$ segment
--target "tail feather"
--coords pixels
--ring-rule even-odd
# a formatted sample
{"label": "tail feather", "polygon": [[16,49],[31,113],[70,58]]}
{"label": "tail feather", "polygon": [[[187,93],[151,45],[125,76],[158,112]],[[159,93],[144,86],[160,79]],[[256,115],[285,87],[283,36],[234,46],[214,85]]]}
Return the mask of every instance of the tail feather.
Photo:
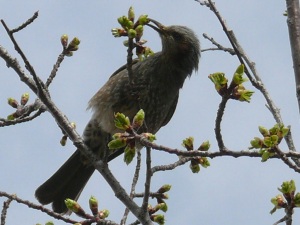
{"label": "tail feather", "polygon": [[63,213],[68,212],[64,202],[66,198],[77,200],[81,192],[89,179],[93,173],[95,169],[92,165],[85,165],[82,160],[82,156],[78,150],[73,153],[73,154],[53,175],[36,190],[35,195],[38,200],[41,204],[48,204],[53,202],[52,206],[54,211],[59,213]]}

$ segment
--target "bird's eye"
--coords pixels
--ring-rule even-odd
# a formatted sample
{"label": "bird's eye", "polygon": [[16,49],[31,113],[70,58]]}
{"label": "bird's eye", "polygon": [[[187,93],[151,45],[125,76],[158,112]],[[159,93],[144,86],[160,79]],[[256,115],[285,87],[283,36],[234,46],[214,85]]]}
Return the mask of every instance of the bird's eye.
{"label": "bird's eye", "polygon": [[182,35],[176,32],[175,31],[172,35],[175,41],[178,42],[182,41],[183,37]]}

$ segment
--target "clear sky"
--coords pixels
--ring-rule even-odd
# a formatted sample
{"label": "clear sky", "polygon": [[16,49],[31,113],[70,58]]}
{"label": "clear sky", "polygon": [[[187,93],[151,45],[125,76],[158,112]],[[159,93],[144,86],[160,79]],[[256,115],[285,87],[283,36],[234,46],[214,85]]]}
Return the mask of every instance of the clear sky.
{"label": "clear sky", "polygon": [[[76,122],[78,132],[81,134],[92,112],[85,110],[89,100],[117,68],[126,62],[126,50],[122,44],[123,40],[113,38],[110,29],[118,27],[117,18],[127,13],[129,6],[133,6],[137,15],[146,14],[166,25],[180,24],[191,28],[197,33],[203,49],[213,46],[201,35],[206,33],[225,46],[230,47],[221,27],[216,18],[206,7],[202,7],[194,1],[163,0],[139,1],[92,1],[2,1],[0,11],[0,17],[12,28],[19,25],[33,15],[34,11],[39,11],[39,18],[26,29],[15,35],[40,78],[46,80],[61,50],[60,36],[66,33],[71,38],[76,36],[81,40],[80,49],[71,57],[64,60],[50,89],[52,98],[69,119]],[[187,164],[171,172],[158,173],[153,179],[153,191],[165,183],[172,184],[172,189],[169,193],[169,210],[166,214],[167,224],[194,224],[221,225],[241,224],[245,225],[260,224],[272,224],[283,216],[283,212],[278,212],[271,216],[269,212],[273,206],[270,202],[271,198],[278,194],[277,188],[283,181],[294,179],[300,188],[299,174],[292,171],[279,160],[271,160],[262,164],[258,158],[235,158],[225,157],[211,160],[211,166],[197,174],[191,174]],[[295,87],[286,19],[283,15],[286,1],[216,0],[217,7],[256,66],[275,103],[280,109],[281,114],[286,125],[291,125],[296,147],[300,146],[299,133],[299,114],[295,94]],[[37,203],[34,197],[34,191],[43,182],[76,150],[70,141],[65,148],[60,146],[61,132],[54,120],[49,114],[45,113],[31,122],[0,129],[0,190],[16,194],[20,197]],[[196,146],[206,140],[211,141],[211,151],[217,151],[217,145],[214,135],[214,123],[220,98],[208,77],[210,73],[222,71],[230,78],[239,63],[236,57],[220,52],[203,52],[198,73],[186,81],[174,117],[168,125],[159,131],[156,143],[172,147],[181,148],[182,139],[194,135]],[[258,125],[271,127],[276,123],[265,105],[265,100],[256,90],[251,103],[229,102],[223,119],[222,130],[226,146],[235,150],[247,150],[250,140],[255,136],[259,136]],[[78,201],[87,209],[89,195],[95,195],[100,203],[100,208],[108,208],[111,213],[109,219],[119,222],[124,211],[123,207],[100,175],[95,173]],[[5,117],[13,111],[6,103],[8,97],[19,98],[24,91],[31,93],[30,103],[34,101],[35,97],[26,85],[22,84],[16,74],[0,59],[0,117]],[[44,223],[50,220],[48,216],[13,202],[7,214],[7,224],[27,224]],[[121,157],[109,165],[124,187],[129,188],[135,165],[126,166]],[[144,34],[154,51],[159,51],[161,46],[158,34],[150,29]],[[10,54],[18,58],[4,29],[0,26],[0,45],[6,47]],[[174,162],[176,157],[160,153],[154,153],[153,164],[158,165]],[[141,178],[138,191],[142,191],[143,183]],[[300,217],[296,209],[294,222]],[[248,89],[255,89],[246,83]],[[54,223],[63,224],[59,220]],[[4,199],[0,198],[1,206]],[[282,150],[287,148],[282,144]]]}

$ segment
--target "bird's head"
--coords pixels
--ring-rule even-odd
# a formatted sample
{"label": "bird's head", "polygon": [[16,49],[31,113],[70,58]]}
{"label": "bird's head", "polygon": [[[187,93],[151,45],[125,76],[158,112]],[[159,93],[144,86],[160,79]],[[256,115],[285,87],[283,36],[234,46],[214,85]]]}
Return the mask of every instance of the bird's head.
{"label": "bird's head", "polygon": [[166,57],[170,58],[170,60],[173,60],[184,69],[188,71],[189,75],[194,70],[198,69],[199,60],[200,56],[200,44],[198,39],[196,35],[190,28],[183,26],[175,25],[169,26],[165,26],[158,22],[152,19],[148,19],[156,25],[146,24],[151,27],[159,33],[162,41],[162,53]]}

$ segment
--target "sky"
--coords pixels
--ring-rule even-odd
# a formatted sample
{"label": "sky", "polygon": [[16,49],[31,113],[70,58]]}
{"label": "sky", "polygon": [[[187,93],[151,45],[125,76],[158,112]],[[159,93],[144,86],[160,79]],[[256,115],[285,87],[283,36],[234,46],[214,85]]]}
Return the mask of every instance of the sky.
{"label": "sky", "polygon": [[[128,7],[133,6],[137,15],[146,14],[166,25],[184,25],[193,29],[200,39],[202,49],[211,48],[212,44],[203,38],[202,33],[207,34],[226,47],[230,46],[218,21],[211,11],[194,1],[165,0],[139,1],[76,1],[12,1],[1,2],[0,15],[11,29],[18,26],[32,16],[34,12],[39,11],[39,17],[35,22],[15,36],[29,60],[42,80],[46,80],[61,50],[60,36],[67,33],[70,38],[77,36],[81,41],[80,48],[73,56],[64,60],[50,89],[52,99],[66,116],[77,124],[78,134],[82,132],[91,115],[86,109],[87,103],[94,94],[107,80],[112,73],[126,62],[126,48],[122,45],[123,40],[114,38],[110,30],[118,26],[117,18],[127,13]],[[246,225],[259,224],[273,224],[284,215],[281,209],[271,216],[269,212],[273,207],[269,200],[280,192],[276,189],[285,181],[293,179],[300,186],[299,174],[295,173],[279,160],[275,159],[262,163],[259,158],[239,158],[224,157],[210,160],[211,167],[205,169],[201,168],[200,174],[192,174],[187,164],[172,171],[156,173],[152,181],[154,191],[164,184],[172,184],[168,202],[169,210],[165,215],[167,224],[195,224],[220,225],[242,224]],[[299,112],[295,94],[295,86],[286,18],[283,14],[285,10],[285,1],[216,0],[216,5],[228,25],[235,33],[240,43],[256,66],[261,77],[272,98],[279,109],[285,125],[291,125],[296,149],[300,144]],[[34,196],[35,189],[56,171],[75,149],[70,140],[64,148],[59,144],[62,134],[55,121],[47,112],[31,122],[0,128],[0,191],[5,191],[11,194],[16,193],[20,198],[38,203]],[[198,72],[185,82],[176,111],[170,123],[158,132],[156,143],[180,149],[183,138],[194,136],[196,146],[208,139],[211,144],[211,151],[218,151],[214,130],[216,114],[221,99],[207,75],[216,72],[223,72],[230,78],[239,63],[236,57],[216,50],[202,53]],[[246,88],[256,91],[250,104],[233,101],[228,102],[222,124],[222,131],[226,147],[237,151],[247,150],[253,137],[259,136],[258,125],[270,128],[276,123],[265,105],[266,103],[261,93],[253,88],[248,81]],[[99,174],[95,173],[80,196],[79,203],[88,210],[88,198],[92,195],[98,198],[101,209],[106,208],[110,210],[109,219],[119,222],[124,212],[124,207],[115,197],[112,191]],[[19,99],[23,93],[30,92],[30,102],[34,102],[35,96],[19,79],[17,75],[0,59],[0,117],[5,117],[14,111],[7,103],[7,98],[12,97]],[[19,223],[26,224],[44,223],[52,219],[42,213],[13,202],[7,214],[7,225]],[[109,164],[110,168],[123,186],[129,189],[134,170],[134,164],[127,166],[120,157]],[[24,66],[14,49],[3,27],[0,27],[0,45],[6,48],[11,55],[19,59],[20,65]],[[153,51],[160,51],[161,45],[158,34],[149,28],[144,35]],[[176,157],[163,153],[154,152],[153,165],[167,164],[176,161]],[[143,190],[143,175],[138,186],[138,192]],[[300,220],[299,211],[295,210],[294,221]],[[282,143],[281,148],[287,150],[286,144]],[[6,200],[0,197],[0,205]],[[61,220],[54,223],[62,224]]]}

